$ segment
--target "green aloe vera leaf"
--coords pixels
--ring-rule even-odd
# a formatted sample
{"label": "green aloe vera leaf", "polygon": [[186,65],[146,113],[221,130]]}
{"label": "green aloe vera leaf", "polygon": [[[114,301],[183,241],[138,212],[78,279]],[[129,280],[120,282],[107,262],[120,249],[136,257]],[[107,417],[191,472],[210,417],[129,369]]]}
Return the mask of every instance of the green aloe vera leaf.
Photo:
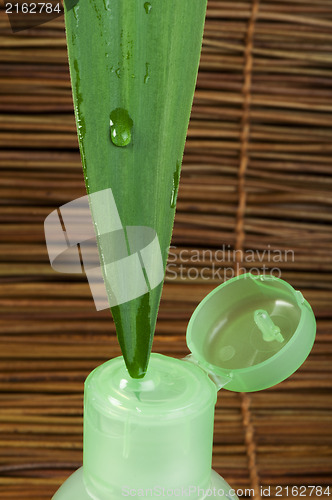
{"label": "green aloe vera leaf", "polygon": [[[65,0],[65,18],[69,60],[76,120],[85,181],[88,193],[92,193],[108,188],[112,190],[123,226],[148,226],[155,230],[159,239],[165,269],[172,231],[181,164],[199,63],[207,0],[109,0]],[[148,365],[163,283],[138,298],[112,308],[118,338],[129,373],[135,378],[144,376]]]}

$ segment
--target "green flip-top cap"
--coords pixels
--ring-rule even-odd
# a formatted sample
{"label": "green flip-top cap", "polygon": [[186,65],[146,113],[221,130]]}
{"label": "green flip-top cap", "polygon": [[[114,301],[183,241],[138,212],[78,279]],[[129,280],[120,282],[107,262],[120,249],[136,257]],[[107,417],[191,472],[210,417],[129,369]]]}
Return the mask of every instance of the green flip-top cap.
{"label": "green flip-top cap", "polygon": [[316,323],[312,309],[301,293],[283,280],[272,276],[245,274],[225,282],[206,296],[193,313],[187,329],[187,344],[197,362],[210,373],[222,379],[225,389],[240,392],[258,391],[272,386],[284,380],[299,368],[310,352],[314,342],[316,330]]}

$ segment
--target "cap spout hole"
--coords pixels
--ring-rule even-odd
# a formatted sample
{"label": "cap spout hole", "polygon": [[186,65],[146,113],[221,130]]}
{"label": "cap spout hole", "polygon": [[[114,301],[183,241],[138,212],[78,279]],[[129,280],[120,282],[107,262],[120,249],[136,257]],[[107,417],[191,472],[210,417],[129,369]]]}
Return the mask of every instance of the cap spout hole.
{"label": "cap spout hole", "polygon": [[254,311],[254,319],[255,323],[261,332],[263,336],[263,341],[269,342],[276,341],[280,343],[284,342],[284,338],[278,326],[274,324],[274,322],[266,311],[262,309],[259,309]]}

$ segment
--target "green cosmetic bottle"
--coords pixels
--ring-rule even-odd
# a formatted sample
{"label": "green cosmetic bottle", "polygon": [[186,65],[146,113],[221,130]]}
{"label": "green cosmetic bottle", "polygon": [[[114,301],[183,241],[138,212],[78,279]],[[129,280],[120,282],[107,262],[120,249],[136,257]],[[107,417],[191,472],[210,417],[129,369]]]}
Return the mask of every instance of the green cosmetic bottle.
{"label": "green cosmetic bottle", "polygon": [[68,479],[54,496],[52,500],[107,500],[138,496],[158,497],[163,496],[188,496],[199,499],[209,496],[237,499],[236,492],[211,468],[213,436],[214,410],[218,391],[221,387],[234,391],[258,391],[277,384],[293,373],[306,359],[314,342],[316,327],[315,319],[310,306],[303,296],[284,281],[270,276],[255,276],[247,274],[226,282],[214,290],[199,304],[188,325],[187,342],[192,355],[180,360],[158,354],[152,354],[146,376],[142,379],[131,379],[121,356],[96,368],[88,377],[85,384],[83,466]]}

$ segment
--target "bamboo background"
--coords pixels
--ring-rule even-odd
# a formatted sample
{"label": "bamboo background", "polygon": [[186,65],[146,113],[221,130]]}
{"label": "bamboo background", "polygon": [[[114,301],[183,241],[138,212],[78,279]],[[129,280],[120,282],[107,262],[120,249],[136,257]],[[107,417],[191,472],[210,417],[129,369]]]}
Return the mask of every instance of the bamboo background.
{"label": "bamboo background", "polygon": [[[213,465],[235,489],[256,488],[255,499],[260,499],[259,486],[272,486],[270,498],[276,498],[275,485],[332,485],[332,393],[332,314],[331,197],[332,175],[332,0],[265,0],[241,1],[209,0],[202,58],[185,153],[173,239],[172,263],[180,267],[209,267],[211,279],[180,279],[168,271],[153,349],[179,358],[186,354],[185,334],[187,322],[199,301],[221,281],[213,275],[213,266],[234,267],[234,261],[219,263],[203,257],[204,249],[218,250],[225,244],[236,250],[293,249],[294,261],[274,263],[256,260],[250,267],[281,267],[282,277],[301,290],[312,306],[318,320],[317,340],[309,358],[298,372],[275,388],[245,396],[221,390],[216,410]],[[109,311],[96,312],[85,276],[56,274],[49,265],[43,230],[43,220],[54,208],[85,194],[76,136],[66,52],[63,18],[13,35],[3,9],[0,13],[0,240],[0,499],[5,500],[20,499],[47,500],[70,473],[82,464],[82,403],[84,378],[95,366],[120,353]],[[201,249],[200,263],[180,263],[181,249]],[[296,497],[283,491],[282,497]],[[321,498],[318,491],[310,498]]]}

